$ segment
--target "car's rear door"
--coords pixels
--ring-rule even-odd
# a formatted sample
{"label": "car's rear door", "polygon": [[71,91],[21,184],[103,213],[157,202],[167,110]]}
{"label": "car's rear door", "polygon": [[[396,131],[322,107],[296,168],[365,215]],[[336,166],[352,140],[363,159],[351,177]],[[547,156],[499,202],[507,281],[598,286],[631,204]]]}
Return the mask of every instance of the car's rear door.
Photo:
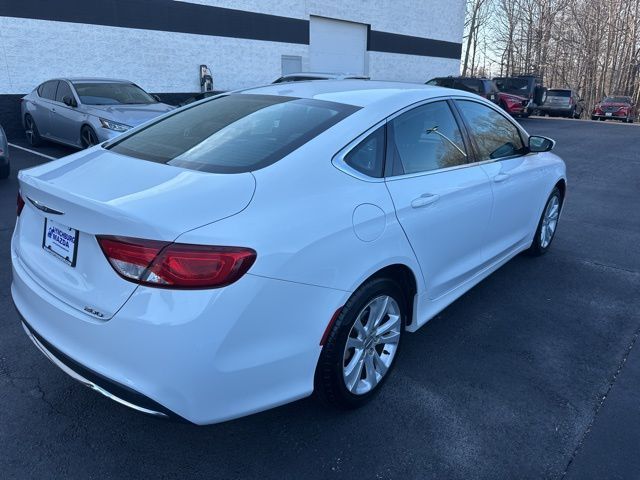
{"label": "car's rear door", "polygon": [[455,103],[465,123],[476,152],[476,157],[491,181],[494,200],[491,217],[491,222],[486,239],[486,247],[490,261],[496,260],[529,241],[537,223],[544,197],[548,195],[543,166],[538,162],[535,154],[531,155],[527,153],[525,134],[513,121],[496,108],[470,99],[458,99]]}
{"label": "car's rear door", "polygon": [[52,110],[54,107],[54,103],[58,84],[58,80],[52,80],[44,83],[38,90],[39,97],[37,102],[34,102],[34,110],[32,111],[32,115],[38,129],[40,135],[50,138],[52,137]]}
{"label": "car's rear door", "polygon": [[443,99],[408,109],[388,122],[388,146],[387,163],[391,165],[386,178],[386,183],[395,206],[398,219],[404,230],[420,264],[427,286],[429,298],[434,299],[444,295],[476,274],[485,262],[484,246],[490,216],[492,193],[486,173],[479,165],[469,163],[471,158],[461,130],[449,103]]}

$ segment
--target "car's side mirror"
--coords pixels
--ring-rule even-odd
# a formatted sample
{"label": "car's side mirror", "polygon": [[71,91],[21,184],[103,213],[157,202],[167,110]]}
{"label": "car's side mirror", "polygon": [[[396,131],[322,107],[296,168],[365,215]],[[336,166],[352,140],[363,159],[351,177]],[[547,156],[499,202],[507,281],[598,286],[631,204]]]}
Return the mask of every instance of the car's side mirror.
{"label": "car's side mirror", "polygon": [[161,100],[159,96],[155,94],[152,94],[152,96],[157,102],[161,102]]}
{"label": "car's side mirror", "polygon": [[547,152],[552,150],[555,146],[555,141],[549,138],[541,136],[529,136],[529,151],[533,153]]}
{"label": "car's side mirror", "polygon": [[62,100],[64,104],[70,107],[77,107],[77,103],[76,103],[75,99],[69,96],[64,96]]}

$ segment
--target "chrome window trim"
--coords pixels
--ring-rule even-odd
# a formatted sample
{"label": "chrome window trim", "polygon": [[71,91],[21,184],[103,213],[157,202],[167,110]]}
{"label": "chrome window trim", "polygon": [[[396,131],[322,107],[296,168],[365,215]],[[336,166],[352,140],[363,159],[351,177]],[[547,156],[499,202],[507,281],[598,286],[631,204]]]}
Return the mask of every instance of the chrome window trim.
{"label": "chrome window trim", "polygon": [[[377,129],[401,115],[413,109],[432,103],[440,101],[454,101],[458,100],[475,102],[487,106],[508,120],[519,132],[524,146],[527,147],[529,135],[522,127],[496,105],[479,97],[475,98],[471,96],[459,95],[446,95],[418,101],[395,112],[373,126],[350,142],[332,157],[332,163],[338,170],[360,180],[375,183],[399,180],[446,172],[460,169],[474,167],[501,161],[537,154],[537,152],[531,152],[521,155],[514,155],[481,161],[474,161],[451,167],[400,175],[386,176],[381,178],[371,177],[355,169],[347,164],[344,159],[360,142]],[[467,158],[473,158],[472,152],[467,152]],[[387,160],[385,157],[385,168]]]}

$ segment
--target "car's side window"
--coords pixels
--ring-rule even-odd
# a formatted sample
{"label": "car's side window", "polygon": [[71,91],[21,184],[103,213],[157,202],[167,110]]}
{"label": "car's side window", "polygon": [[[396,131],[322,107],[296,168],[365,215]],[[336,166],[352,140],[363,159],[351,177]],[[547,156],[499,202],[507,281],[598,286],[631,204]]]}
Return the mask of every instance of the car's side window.
{"label": "car's side window", "polygon": [[57,87],[59,82],[56,80],[53,81],[48,81],[44,83],[41,87],[42,90],[38,92],[41,97],[46,99],[55,100]]}
{"label": "car's side window", "polygon": [[71,90],[68,84],[64,81],[60,81],[57,90],[56,97],[56,101],[63,103],[63,99],[64,97],[68,97],[73,98],[73,95]]}
{"label": "car's side window", "polygon": [[456,104],[461,112],[470,133],[476,145],[478,161],[484,161],[519,155],[526,153],[523,140],[517,127],[503,115],[491,108],[478,102],[463,100],[456,100]]}
{"label": "car's side window", "polygon": [[389,136],[393,143],[393,150],[394,161],[393,174],[406,174],[431,171],[461,165],[467,163],[467,155],[459,126],[447,102],[442,100],[417,107],[393,119],[389,124]]}
{"label": "car's side window", "polygon": [[370,177],[379,178],[383,177],[385,146],[385,126],[379,128],[368,136],[363,140],[345,156],[344,161],[350,166],[356,170]]}

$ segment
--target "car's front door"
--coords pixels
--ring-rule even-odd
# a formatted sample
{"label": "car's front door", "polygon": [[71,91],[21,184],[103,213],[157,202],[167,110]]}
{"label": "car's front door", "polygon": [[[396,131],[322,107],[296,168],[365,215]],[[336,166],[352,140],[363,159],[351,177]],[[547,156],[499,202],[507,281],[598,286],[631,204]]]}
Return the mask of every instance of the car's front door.
{"label": "car's front door", "polygon": [[58,85],[55,101],[51,113],[51,137],[62,142],[80,146],[80,132],[82,119],[82,115],[76,107],[69,106],[64,103],[63,99],[66,97],[76,100],[70,86],[66,81],[61,80]]}
{"label": "car's front door", "polygon": [[448,102],[443,100],[424,104],[402,113],[388,122],[388,161],[392,166],[385,181],[396,209],[397,217],[404,230],[420,264],[427,286],[429,298],[434,299],[440,297],[466,281],[480,270],[485,262],[485,256],[483,251],[489,220],[493,194],[486,174],[480,166],[469,163],[471,158],[468,147],[464,142],[460,127]]}
{"label": "car's front door", "polygon": [[475,147],[477,158],[490,179],[494,198],[490,226],[486,239],[486,247],[490,262],[496,260],[527,243],[531,238],[537,225],[541,208],[548,193],[543,169],[535,154],[527,154],[525,135],[513,122],[499,111],[482,103],[471,100],[456,100],[456,104],[464,120]]}

